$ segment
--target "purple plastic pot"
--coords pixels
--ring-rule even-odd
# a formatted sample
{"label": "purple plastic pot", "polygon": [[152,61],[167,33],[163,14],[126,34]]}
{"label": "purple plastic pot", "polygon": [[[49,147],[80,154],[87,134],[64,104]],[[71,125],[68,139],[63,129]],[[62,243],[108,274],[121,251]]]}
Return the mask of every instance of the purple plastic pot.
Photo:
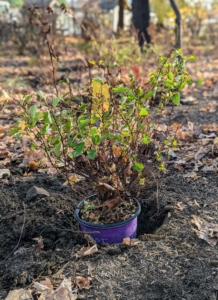
{"label": "purple plastic pot", "polygon": [[[80,218],[79,213],[82,206],[85,200],[81,201],[77,207],[74,214],[76,219],[80,224],[81,229],[83,232],[87,232],[98,244],[106,243],[111,244],[122,243],[123,239],[127,237],[131,238],[135,238],[136,236],[138,215],[140,214],[141,210],[141,206],[139,202],[136,198],[133,197],[133,199],[136,203],[138,207],[138,209],[134,215],[128,219],[118,223],[109,224],[103,225],[105,224],[93,224],[84,220]],[[86,199],[86,201],[96,196],[97,195],[92,195]]]}

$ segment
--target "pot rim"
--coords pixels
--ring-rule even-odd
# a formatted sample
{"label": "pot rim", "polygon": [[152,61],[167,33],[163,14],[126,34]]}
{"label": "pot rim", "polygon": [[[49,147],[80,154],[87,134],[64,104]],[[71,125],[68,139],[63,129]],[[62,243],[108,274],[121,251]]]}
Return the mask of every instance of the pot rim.
{"label": "pot rim", "polygon": [[117,223],[105,224],[94,224],[86,221],[80,218],[79,213],[81,207],[84,202],[96,196],[98,194],[92,194],[85,199],[80,202],[79,203],[76,208],[74,212],[74,215],[77,221],[81,224],[88,227],[93,228],[103,229],[120,227],[128,223],[134,219],[140,214],[141,210],[141,205],[137,198],[133,197],[132,198],[136,203],[138,207],[138,209],[133,216],[123,221]]}

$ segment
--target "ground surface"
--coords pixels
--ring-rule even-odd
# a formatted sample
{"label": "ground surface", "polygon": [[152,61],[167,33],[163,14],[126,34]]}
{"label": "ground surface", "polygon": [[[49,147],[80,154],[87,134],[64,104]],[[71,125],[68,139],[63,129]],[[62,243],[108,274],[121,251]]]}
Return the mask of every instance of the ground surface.
{"label": "ground surface", "polygon": [[[138,227],[138,238],[141,242],[133,247],[122,244],[109,246],[105,245],[99,247],[99,252],[89,257],[77,259],[75,255],[83,245],[87,246],[89,239],[79,233],[79,227],[74,218],[73,211],[80,200],[79,196],[63,185],[64,180],[57,176],[53,176],[33,171],[29,176],[23,176],[23,171],[16,160],[10,167],[11,177],[8,182],[1,181],[0,196],[1,200],[0,213],[0,299],[4,299],[10,290],[31,286],[33,281],[39,281],[46,277],[56,280],[66,277],[82,276],[86,277],[92,273],[91,290],[79,290],[78,299],[108,300],[149,299],[213,300],[218,299],[218,246],[212,246],[197,237],[194,232],[191,225],[192,215],[196,215],[212,223],[218,224],[218,174],[212,171],[206,172],[202,171],[203,166],[215,160],[209,151],[200,163],[197,159],[188,159],[183,169],[179,171],[169,162],[168,173],[161,178],[161,185],[158,191],[158,206],[156,188],[145,188],[139,199],[142,203],[142,212],[139,218]],[[189,122],[193,122],[196,129],[200,125],[209,125],[218,121],[218,111],[216,107],[210,113],[199,110],[209,106],[209,102],[216,100],[216,84],[200,92],[192,93],[198,102],[193,105],[182,105],[173,117],[172,123],[180,123],[187,127]],[[190,145],[197,145],[195,149],[190,150],[196,154],[200,142],[195,140],[188,140],[182,144],[175,160],[183,159],[188,156]],[[48,197],[42,196],[26,202],[26,193],[33,186],[44,188],[51,195]],[[92,186],[87,182],[81,184],[81,191],[85,188],[88,194],[92,194]],[[39,237],[43,237],[44,249],[37,249],[37,241],[32,239]],[[193,171],[197,171],[197,178],[188,178],[187,174]],[[2,124],[13,121],[13,113],[11,119],[0,118]],[[216,66],[217,61],[214,60],[213,76],[217,72]],[[181,211],[177,204],[181,202],[185,207]],[[217,131],[213,130],[206,134],[212,133],[217,137]]]}

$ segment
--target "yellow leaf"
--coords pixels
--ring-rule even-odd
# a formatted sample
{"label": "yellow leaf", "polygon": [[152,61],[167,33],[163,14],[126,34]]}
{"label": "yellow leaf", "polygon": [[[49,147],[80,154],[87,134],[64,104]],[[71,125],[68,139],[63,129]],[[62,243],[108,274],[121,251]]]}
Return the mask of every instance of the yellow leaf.
{"label": "yellow leaf", "polygon": [[[109,107],[110,91],[110,86],[107,84],[95,81],[92,81],[92,89],[93,95],[95,98],[102,99],[103,97],[103,103],[99,105],[99,107],[98,108],[96,104],[93,105],[93,108],[91,113],[93,116],[93,111],[97,109],[99,113],[94,115],[96,116],[95,117],[101,118],[99,119],[102,120],[102,117],[104,113],[108,111]],[[100,126],[101,128],[101,123]]]}
{"label": "yellow leaf", "polygon": [[[71,184],[79,182],[85,180],[85,177],[82,176],[77,174],[73,174],[73,175],[69,177],[69,181]],[[63,187],[64,186],[68,185],[68,181],[67,181],[63,183]]]}

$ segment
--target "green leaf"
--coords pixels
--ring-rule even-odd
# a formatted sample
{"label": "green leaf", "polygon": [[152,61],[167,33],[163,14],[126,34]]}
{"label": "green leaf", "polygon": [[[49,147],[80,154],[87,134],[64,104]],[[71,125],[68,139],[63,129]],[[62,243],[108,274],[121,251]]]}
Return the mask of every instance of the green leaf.
{"label": "green leaf", "polygon": [[99,144],[100,140],[100,136],[98,135],[94,135],[96,136],[92,136],[92,142],[95,146]]}
{"label": "green leaf", "polygon": [[175,140],[173,140],[173,146],[177,146],[177,141]]}
{"label": "green leaf", "polygon": [[80,142],[82,143],[77,144],[75,148],[76,149],[76,153],[75,156],[77,157],[82,154],[83,150],[85,146],[85,142]]}
{"label": "green leaf", "polygon": [[80,120],[79,123],[79,127],[81,130],[85,129],[85,127],[89,124],[90,120],[88,119],[86,120]]}
{"label": "green leaf", "polygon": [[28,104],[28,102],[32,99],[32,95],[26,95],[24,98],[24,105]]}
{"label": "green leaf", "polygon": [[197,86],[200,86],[203,81],[205,80],[203,79],[199,79],[197,82]]}
{"label": "green leaf", "polygon": [[60,141],[55,145],[54,149],[54,153],[58,158],[61,154],[61,142]]}
{"label": "green leaf", "polygon": [[189,60],[194,61],[196,60],[196,57],[193,55],[192,54],[189,58]]}
{"label": "green leaf", "polygon": [[151,142],[151,141],[147,135],[145,134],[144,133],[142,140],[143,143],[146,144],[150,144]]}
{"label": "green leaf", "polygon": [[90,159],[94,159],[96,154],[96,150],[88,150],[87,152],[88,156]]}
{"label": "green leaf", "polygon": [[52,123],[52,119],[49,111],[47,111],[44,115],[43,119],[44,119],[45,122],[51,124]]}
{"label": "green leaf", "polygon": [[66,131],[66,132],[70,132],[72,124],[71,120],[68,120],[65,125]]}
{"label": "green leaf", "polygon": [[114,91],[112,92],[118,93],[122,93],[127,92],[130,90],[128,88],[121,85],[122,86],[119,86],[115,88],[111,89]]}
{"label": "green leaf", "polygon": [[192,84],[193,81],[192,78],[188,77],[186,80],[188,84]]}
{"label": "green leaf", "polygon": [[171,72],[169,72],[168,75],[168,79],[172,81],[174,76],[173,77],[173,73]]}
{"label": "green leaf", "polygon": [[53,108],[54,106],[54,109],[63,98],[63,95],[61,95],[53,99],[52,104]]}
{"label": "green leaf", "polygon": [[81,104],[81,106],[79,108],[79,110],[85,110],[85,108],[89,105],[86,103],[85,103]]}
{"label": "green leaf", "polygon": [[37,107],[36,103],[35,105],[32,105],[29,109],[29,113],[34,120],[34,118],[36,113]]}
{"label": "green leaf", "polygon": [[16,140],[20,140],[22,137],[22,133],[17,133],[16,136]]}
{"label": "green leaf", "polygon": [[113,135],[108,133],[109,134],[104,134],[104,135],[100,137],[99,142],[103,141],[104,140],[109,138],[113,138]]}
{"label": "green leaf", "polygon": [[100,78],[94,78],[92,81],[94,82],[103,83],[104,81]]}
{"label": "green leaf", "polygon": [[179,92],[180,91],[184,88],[187,83],[188,82],[182,82],[179,88]]}
{"label": "green leaf", "polygon": [[8,134],[8,136],[12,136],[20,131],[22,129],[18,126],[17,126],[13,128],[12,129]]}
{"label": "green leaf", "polygon": [[68,155],[72,160],[75,156],[75,151],[74,151],[70,153]]}
{"label": "green leaf", "polygon": [[46,135],[50,126],[49,124],[44,124],[40,130],[40,134],[44,136],[45,135]]}
{"label": "green leaf", "polygon": [[161,171],[166,171],[167,170],[164,163],[161,163],[159,167],[157,168]]}
{"label": "green leaf", "polygon": [[147,116],[149,114],[148,110],[144,107],[142,107],[140,111],[140,116]]}
{"label": "green leaf", "polygon": [[104,113],[102,117],[103,121],[106,121],[109,114],[109,111],[108,111]]}
{"label": "green leaf", "polygon": [[173,96],[172,101],[173,103],[178,106],[180,103],[180,95],[181,94],[177,93]]}
{"label": "green leaf", "polygon": [[139,184],[142,185],[144,185],[145,181],[145,178],[140,178],[139,180]]}
{"label": "green leaf", "polygon": [[137,162],[133,164],[133,168],[138,172],[140,172],[144,169],[144,165],[140,163]]}
{"label": "green leaf", "polygon": [[35,127],[36,124],[40,118],[41,118],[42,114],[41,112],[36,112],[33,119],[32,117],[31,119],[31,123],[32,121],[31,128]]}
{"label": "green leaf", "polygon": [[127,137],[131,136],[129,135],[131,134],[127,131],[123,131],[122,134],[123,135]]}
{"label": "green leaf", "polygon": [[174,87],[174,82],[169,80],[167,80],[163,83],[168,87]]}
{"label": "green leaf", "polygon": [[137,96],[139,97],[142,96],[143,91],[140,87],[137,92]]}
{"label": "green leaf", "polygon": [[153,93],[153,96],[154,98],[157,92],[158,87],[156,86],[155,85]]}
{"label": "green leaf", "polygon": [[150,91],[146,93],[142,99],[145,100],[151,97],[152,95],[153,97],[154,91]]}
{"label": "green leaf", "polygon": [[92,136],[99,135],[98,129],[95,127],[93,127],[89,132],[89,136]]}

